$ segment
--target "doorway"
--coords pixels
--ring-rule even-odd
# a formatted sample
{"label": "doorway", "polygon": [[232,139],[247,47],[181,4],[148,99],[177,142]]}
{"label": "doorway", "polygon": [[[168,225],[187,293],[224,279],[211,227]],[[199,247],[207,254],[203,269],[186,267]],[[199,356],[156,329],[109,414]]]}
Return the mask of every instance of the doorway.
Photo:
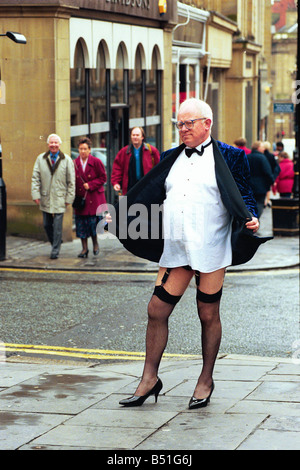
{"label": "doorway", "polygon": [[[119,103],[111,104],[111,113],[110,140],[111,138],[110,147],[110,159],[109,164],[107,170],[108,181],[110,181],[113,163],[116,156],[120,149],[129,144],[129,107],[127,104]],[[111,193],[107,195],[110,203],[116,203],[117,195],[110,184]]]}

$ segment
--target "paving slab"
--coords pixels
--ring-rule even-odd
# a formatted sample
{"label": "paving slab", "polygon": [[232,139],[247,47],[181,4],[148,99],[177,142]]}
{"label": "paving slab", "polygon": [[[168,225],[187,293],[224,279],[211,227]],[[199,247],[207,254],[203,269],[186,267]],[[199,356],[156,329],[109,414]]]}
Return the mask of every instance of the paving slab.
{"label": "paving slab", "polygon": [[69,416],[61,414],[51,414],[15,412],[7,410],[9,411],[0,411],[0,450],[12,450],[20,448],[24,444],[28,443],[38,435],[41,435],[61,424]]}
{"label": "paving slab", "polygon": [[65,425],[63,424],[40,436],[31,442],[31,446],[56,446],[62,448],[66,446],[76,448],[85,448],[93,450],[113,449],[126,450],[135,448],[148,437],[156,431],[156,427],[147,429],[143,428],[124,428],[100,426]]}
{"label": "paving slab", "polygon": [[137,447],[137,450],[155,449],[159,450],[163,450],[167,443],[168,449],[175,450],[195,449],[200,450],[235,450],[252,431],[263,422],[266,416],[260,415],[253,415],[245,417],[245,415],[216,415],[208,413],[200,409],[195,413],[182,413],[176,417]]}

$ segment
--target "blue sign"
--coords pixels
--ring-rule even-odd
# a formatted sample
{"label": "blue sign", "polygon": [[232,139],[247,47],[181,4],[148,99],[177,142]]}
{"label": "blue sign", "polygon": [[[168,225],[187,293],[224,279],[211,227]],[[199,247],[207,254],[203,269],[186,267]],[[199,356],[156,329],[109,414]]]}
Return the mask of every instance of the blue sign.
{"label": "blue sign", "polygon": [[294,104],[292,103],[273,103],[273,112],[276,113],[293,113],[294,111]]}

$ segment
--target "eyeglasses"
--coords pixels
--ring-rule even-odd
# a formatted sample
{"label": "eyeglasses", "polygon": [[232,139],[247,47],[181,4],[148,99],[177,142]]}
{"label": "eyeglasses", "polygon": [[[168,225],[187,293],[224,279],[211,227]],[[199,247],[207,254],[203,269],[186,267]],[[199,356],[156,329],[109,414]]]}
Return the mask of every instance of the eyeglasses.
{"label": "eyeglasses", "polygon": [[200,118],[191,120],[183,121],[185,122],[180,121],[175,123],[177,129],[182,130],[182,129],[185,124],[185,127],[189,130],[193,128],[194,126],[194,122],[201,120],[205,120],[208,118],[202,117],[204,118]]}

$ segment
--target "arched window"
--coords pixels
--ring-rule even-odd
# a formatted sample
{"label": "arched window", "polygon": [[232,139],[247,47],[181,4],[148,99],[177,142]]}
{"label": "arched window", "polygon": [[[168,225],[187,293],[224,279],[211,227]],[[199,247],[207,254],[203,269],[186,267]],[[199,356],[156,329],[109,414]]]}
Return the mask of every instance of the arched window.
{"label": "arched window", "polygon": [[86,90],[85,87],[86,81],[85,66],[84,53],[83,46],[81,40],[78,40],[75,51],[74,68],[70,72],[71,101],[71,126],[79,126],[77,125],[87,124],[88,120],[87,113]]}
{"label": "arched window", "polygon": [[116,68],[111,71],[111,104],[118,103],[125,103],[126,101],[125,91],[126,81],[125,74],[126,62],[126,49],[124,43],[120,43],[117,51],[116,64]]}
{"label": "arched window", "polygon": [[147,70],[146,77],[146,129],[147,141],[156,147],[159,147],[161,142],[161,77],[162,73],[159,69],[159,52],[156,46],[155,46],[152,53],[151,69]]}
{"label": "arched window", "polygon": [[143,106],[143,91],[142,54],[141,48],[140,44],[137,48],[135,56],[135,64],[134,69],[129,71],[129,113],[130,119],[134,119],[144,117]]}
{"label": "arched window", "polygon": [[90,75],[91,89],[91,96],[90,100],[91,108],[91,123],[107,121],[106,96],[106,61],[104,47],[103,42],[101,41],[98,48],[96,69],[91,69]]}

